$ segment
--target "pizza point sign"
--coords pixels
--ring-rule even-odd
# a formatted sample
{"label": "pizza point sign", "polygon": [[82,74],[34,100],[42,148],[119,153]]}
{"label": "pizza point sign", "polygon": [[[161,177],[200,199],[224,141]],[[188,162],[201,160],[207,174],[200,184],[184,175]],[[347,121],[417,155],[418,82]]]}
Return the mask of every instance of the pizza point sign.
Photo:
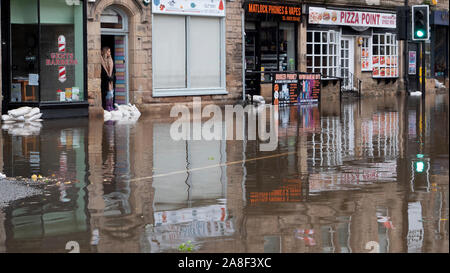
{"label": "pizza point sign", "polygon": [[323,8],[313,7],[309,7],[309,24],[343,25],[352,26],[368,27],[385,28],[396,28],[396,14],[389,13],[367,12],[358,11],[342,10],[334,10]]}

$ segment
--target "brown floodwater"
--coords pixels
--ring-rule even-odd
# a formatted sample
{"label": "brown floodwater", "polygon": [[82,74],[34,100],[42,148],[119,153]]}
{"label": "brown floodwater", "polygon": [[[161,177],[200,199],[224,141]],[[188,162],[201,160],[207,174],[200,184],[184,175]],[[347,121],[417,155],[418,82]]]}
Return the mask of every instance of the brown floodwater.
{"label": "brown floodwater", "polygon": [[12,201],[0,208],[0,252],[68,252],[71,244],[78,246],[80,252],[178,252],[181,244],[190,241],[194,252],[272,253],[417,252],[448,252],[449,181],[449,93],[428,96],[424,105],[418,97],[371,98],[324,103],[320,106],[282,107],[278,109],[278,145],[274,151],[261,151],[260,140],[173,140],[170,136],[171,119],[154,118],[150,115],[141,116],[137,123],[111,122],[95,119],[45,120],[37,136],[16,136],[3,129],[0,137],[0,171],[11,179],[29,178],[34,174],[44,177],[30,186],[40,189],[42,193]]}

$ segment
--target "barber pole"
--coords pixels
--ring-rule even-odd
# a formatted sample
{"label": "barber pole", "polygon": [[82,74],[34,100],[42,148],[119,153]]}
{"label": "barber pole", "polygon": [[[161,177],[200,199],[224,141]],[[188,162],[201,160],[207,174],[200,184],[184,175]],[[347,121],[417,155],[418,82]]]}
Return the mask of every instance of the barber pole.
{"label": "barber pole", "polygon": [[[61,53],[65,52],[66,47],[66,43],[65,36],[61,35],[58,38],[58,51]],[[63,83],[64,82],[66,81],[66,70],[65,66],[59,66],[58,72],[59,74],[59,81]]]}

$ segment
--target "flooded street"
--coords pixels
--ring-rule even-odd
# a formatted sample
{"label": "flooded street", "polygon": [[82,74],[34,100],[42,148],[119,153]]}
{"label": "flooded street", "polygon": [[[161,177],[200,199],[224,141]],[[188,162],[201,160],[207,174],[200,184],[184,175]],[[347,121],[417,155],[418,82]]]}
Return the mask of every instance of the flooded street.
{"label": "flooded street", "polygon": [[[428,95],[424,110],[419,97],[368,98],[327,103],[320,106],[301,106],[279,107],[278,146],[274,152],[261,151],[256,140],[173,141],[169,134],[173,120],[157,119],[145,114],[134,124],[83,118],[75,119],[45,120],[39,134],[31,136],[15,136],[2,129],[1,138],[0,171],[9,178],[30,177],[34,174],[60,182],[44,182],[28,186],[36,189],[36,193],[0,205],[0,252],[68,252],[65,245],[72,240],[79,245],[80,252],[179,252],[180,244],[192,241],[193,252],[234,253],[354,253],[375,251],[384,253],[411,252],[448,252],[449,181],[449,94]],[[0,179],[0,183],[13,183]]]}

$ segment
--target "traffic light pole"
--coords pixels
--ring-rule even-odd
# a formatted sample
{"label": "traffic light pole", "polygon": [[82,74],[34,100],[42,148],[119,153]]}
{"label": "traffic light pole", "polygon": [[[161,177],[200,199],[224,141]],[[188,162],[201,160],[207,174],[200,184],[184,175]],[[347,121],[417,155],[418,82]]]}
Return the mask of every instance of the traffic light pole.
{"label": "traffic light pole", "polygon": [[425,71],[426,73],[425,57],[426,51],[425,47],[426,45],[425,41],[422,41],[421,44],[422,49],[421,56],[421,76],[422,88],[421,86],[422,92],[422,98],[423,102],[425,100],[426,86],[425,80],[426,78]]}

